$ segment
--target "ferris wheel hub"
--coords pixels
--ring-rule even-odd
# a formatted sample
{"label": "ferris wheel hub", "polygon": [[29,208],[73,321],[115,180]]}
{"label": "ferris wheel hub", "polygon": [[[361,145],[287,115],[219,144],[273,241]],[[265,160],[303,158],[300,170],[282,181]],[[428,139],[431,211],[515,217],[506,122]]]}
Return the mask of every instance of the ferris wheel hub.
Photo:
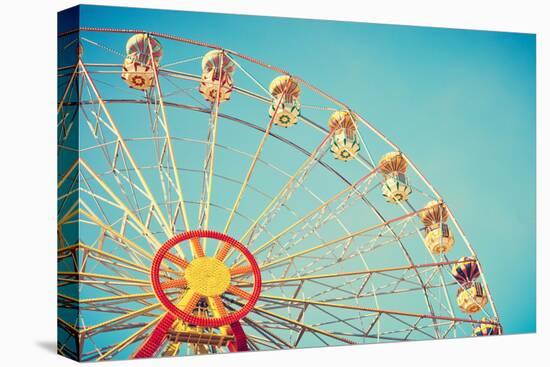
{"label": "ferris wheel hub", "polygon": [[[151,266],[151,278],[153,289],[157,298],[169,313],[188,324],[205,327],[214,327],[229,326],[237,323],[251,311],[259,298],[262,285],[260,268],[251,252],[242,243],[227,235],[219,232],[208,230],[192,230],[175,236],[166,241],[156,253]],[[184,268],[184,277],[180,279],[171,279],[161,276],[161,265],[164,261],[165,265],[169,263],[175,263]],[[188,262],[170,251],[183,242],[189,243],[193,247],[194,259]],[[200,240],[204,238],[215,239],[222,244],[219,250],[209,254],[202,246]],[[170,299],[165,291],[171,288],[180,288],[184,290],[183,296],[178,299]],[[200,315],[193,312],[202,301],[211,309],[211,314]],[[250,276],[252,288],[241,288],[237,278],[243,276]],[[228,261],[227,257],[230,252],[234,252],[242,261],[231,266],[227,265]],[[227,296],[238,306],[230,309],[225,307],[224,300]]]}
{"label": "ferris wheel hub", "polygon": [[230,270],[224,263],[217,259],[212,257],[199,257],[190,262],[189,266],[185,269],[185,278],[190,289],[206,297],[222,295],[227,290],[230,284],[231,278]]}

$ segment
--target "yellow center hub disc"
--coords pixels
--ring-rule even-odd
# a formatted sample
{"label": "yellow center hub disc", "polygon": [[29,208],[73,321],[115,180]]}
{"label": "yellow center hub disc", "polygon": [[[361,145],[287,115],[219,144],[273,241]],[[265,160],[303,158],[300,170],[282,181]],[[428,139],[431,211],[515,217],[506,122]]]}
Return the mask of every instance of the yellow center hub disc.
{"label": "yellow center hub disc", "polygon": [[229,269],[223,262],[211,257],[200,257],[200,258],[193,259],[185,270],[185,278],[190,289],[204,296],[208,297],[221,295],[226,291],[230,284],[231,277]]}

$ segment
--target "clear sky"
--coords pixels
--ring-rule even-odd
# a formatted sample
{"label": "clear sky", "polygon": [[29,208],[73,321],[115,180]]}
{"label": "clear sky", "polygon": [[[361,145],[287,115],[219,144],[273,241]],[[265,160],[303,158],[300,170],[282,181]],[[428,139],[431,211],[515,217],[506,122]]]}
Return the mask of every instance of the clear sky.
{"label": "clear sky", "polygon": [[134,9],[83,6],[80,22],[82,26],[107,27],[152,30],[221,45],[286,69],[341,100],[359,112],[406,152],[435,186],[454,211],[483,264],[496,306],[507,333],[535,332],[535,43],[535,35],[498,32],[474,31],[263,17],[242,16],[187,12],[149,11]]}

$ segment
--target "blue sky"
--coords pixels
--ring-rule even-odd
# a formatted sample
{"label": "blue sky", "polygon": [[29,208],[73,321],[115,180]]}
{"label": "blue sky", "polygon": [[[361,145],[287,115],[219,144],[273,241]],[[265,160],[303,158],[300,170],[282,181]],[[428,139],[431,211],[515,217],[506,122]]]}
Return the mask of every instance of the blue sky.
{"label": "blue sky", "polygon": [[153,30],[221,45],[286,69],[341,100],[363,115],[411,157],[452,208],[481,260],[499,313],[507,333],[531,332],[535,331],[535,82],[535,35],[498,32],[475,31],[263,17],[240,16],[189,12],[145,11],[137,9],[83,6],[81,14],[81,26],[106,27]]}

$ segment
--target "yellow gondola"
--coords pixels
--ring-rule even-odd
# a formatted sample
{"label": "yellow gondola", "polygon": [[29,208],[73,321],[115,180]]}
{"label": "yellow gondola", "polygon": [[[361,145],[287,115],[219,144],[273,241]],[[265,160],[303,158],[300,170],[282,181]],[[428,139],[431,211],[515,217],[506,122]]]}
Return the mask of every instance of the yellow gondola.
{"label": "yellow gondola", "polygon": [[471,314],[479,312],[488,302],[488,298],[482,283],[472,282],[467,284],[466,284],[458,290],[457,295],[457,303],[460,309],[467,314]]}
{"label": "yellow gondola", "polygon": [[434,201],[430,201],[418,215],[425,226],[425,231],[424,242],[429,251],[434,254],[443,254],[449,252],[453,246],[455,241],[454,237],[449,227],[446,222],[448,219],[448,211],[445,204]]}

